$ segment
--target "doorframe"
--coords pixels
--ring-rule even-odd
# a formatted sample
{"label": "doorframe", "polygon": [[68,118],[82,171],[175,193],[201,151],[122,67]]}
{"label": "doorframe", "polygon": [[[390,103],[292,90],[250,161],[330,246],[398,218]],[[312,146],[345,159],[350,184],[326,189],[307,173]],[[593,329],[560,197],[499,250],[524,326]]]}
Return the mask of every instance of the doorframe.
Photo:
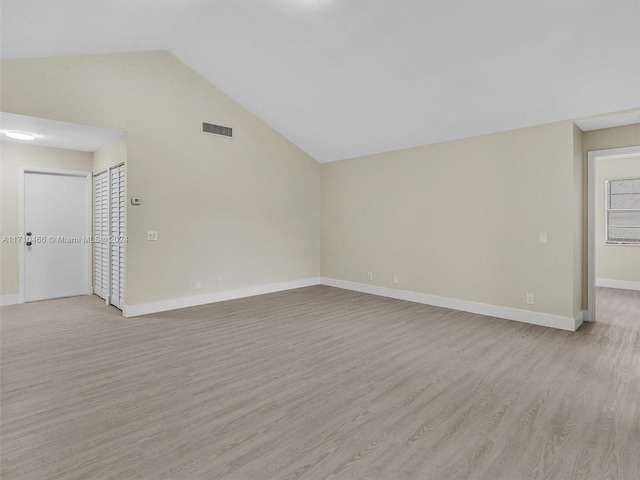
{"label": "doorframe", "polygon": [[595,226],[596,220],[595,216],[596,206],[596,161],[603,158],[622,157],[632,156],[640,154],[640,145],[635,146],[589,151],[587,155],[587,224],[588,228],[587,233],[587,278],[588,300],[587,321],[595,321],[595,306],[596,260],[595,256],[596,246],[596,230]]}
{"label": "doorframe", "polygon": [[[87,171],[56,169],[37,167],[19,166],[18,172],[18,235],[24,235],[25,229],[25,177],[28,173],[82,177],[85,179],[86,212],[85,212],[88,228],[87,236],[92,236],[92,184],[93,172]],[[19,243],[18,269],[19,283],[18,281],[19,288],[18,297],[19,303],[25,303],[25,253],[23,244]],[[88,242],[89,247],[86,248],[87,273],[85,279],[85,294],[89,295],[92,294],[92,250]]]}

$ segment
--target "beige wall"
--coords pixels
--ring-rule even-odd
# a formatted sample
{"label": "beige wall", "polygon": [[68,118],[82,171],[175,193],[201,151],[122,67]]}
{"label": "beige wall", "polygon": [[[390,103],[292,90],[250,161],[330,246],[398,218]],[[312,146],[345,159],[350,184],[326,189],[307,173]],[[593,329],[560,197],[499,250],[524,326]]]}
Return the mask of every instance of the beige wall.
{"label": "beige wall", "polygon": [[[18,172],[20,166],[85,171],[92,171],[93,158],[91,153],[44,147],[8,142],[0,142],[0,169],[1,203],[0,236],[15,236],[25,234],[18,230],[19,223],[18,216]],[[0,295],[11,295],[18,294],[19,287],[18,272],[18,249],[21,245],[2,242],[0,249]]]}
{"label": "beige wall", "polygon": [[127,154],[127,142],[126,135],[122,135],[122,136],[105,145],[93,153],[93,173],[99,173],[111,167],[124,163],[126,164]]}
{"label": "beige wall", "polygon": [[[582,304],[581,255],[579,250],[581,222],[582,165],[574,150],[574,137],[579,137],[571,121],[553,124],[336,162],[322,165],[323,210],[322,215],[322,274],[327,277],[367,284],[367,271],[375,274],[372,284],[452,298],[573,317]],[[537,303],[531,307],[525,303],[527,293],[535,293]],[[539,232],[548,233],[549,243],[539,244]],[[398,274],[400,282],[396,288],[391,281]]]}
{"label": "beige wall", "polygon": [[[120,129],[127,132],[127,195],[141,197],[141,207],[128,206],[127,282],[125,303],[129,305],[318,276],[320,268],[320,169],[318,163],[167,52],[137,53],[71,57],[6,60],[2,62],[2,111],[77,123]],[[203,121],[230,126],[234,128],[234,139],[219,138],[199,133]],[[150,243],[146,240],[148,230],[158,230],[159,241]],[[224,288],[216,287],[217,278],[224,278]],[[196,280],[202,281],[202,290],[194,290]]]}
{"label": "beige wall", "polygon": [[610,128],[592,131],[584,132],[583,137],[583,149],[585,157],[585,165],[586,163],[586,157],[589,151],[631,146],[640,145],[640,123],[626,126]]}
{"label": "beige wall", "polygon": [[[127,301],[128,305],[317,276],[323,276],[366,283],[366,272],[374,272],[374,284],[466,300],[574,317],[583,306],[584,158],[589,150],[640,144],[640,125],[581,133],[570,121],[336,162],[322,166],[166,52],[137,53],[57,58],[6,60],[2,62],[1,109],[8,112],[125,130],[128,134],[94,155],[94,172],[114,163],[114,158],[127,158],[128,196],[142,197],[142,207],[128,207]],[[202,120],[234,127],[234,140],[199,134]],[[147,230],[158,230],[159,242],[146,242]],[[527,292],[537,295],[534,307],[524,304]],[[548,232],[549,244],[538,243],[538,232]],[[399,286],[392,285],[393,274],[401,277]],[[225,287],[216,287],[217,278],[224,278]],[[202,281],[202,290],[194,290],[195,280]]]}
{"label": "beige wall", "polygon": [[636,246],[606,245],[606,221],[605,217],[606,189],[605,185],[607,180],[627,178],[640,178],[640,156],[620,158],[604,158],[596,161],[596,279],[640,282],[640,247]]}

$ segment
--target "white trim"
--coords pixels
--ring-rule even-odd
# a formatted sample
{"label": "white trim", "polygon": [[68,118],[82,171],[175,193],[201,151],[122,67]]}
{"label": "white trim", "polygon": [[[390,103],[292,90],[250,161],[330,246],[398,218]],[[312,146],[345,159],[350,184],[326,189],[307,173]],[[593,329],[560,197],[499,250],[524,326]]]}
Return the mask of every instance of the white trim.
{"label": "white trim", "polygon": [[[18,235],[24,235],[25,231],[24,222],[24,213],[25,203],[24,199],[25,177],[27,170],[25,167],[19,167],[18,176]],[[24,247],[21,242],[18,247],[18,295],[20,300],[19,303],[24,303],[25,282],[24,275]]]}
{"label": "white trim", "polygon": [[609,279],[596,279],[595,285],[598,287],[621,289],[629,290],[640,291],[640,282],[630,281],[625,281]]}
{"label": "white trim", "polygon": [[596,194],[595,161],[601,158],[612,157],[621,157],[640,154],[640,145],[636,146],[590,151],[587,155],[588,168],[587,177],[587,243],[588,247],[587,262],[587,274],[588,306],[587,315],[584,321],[595,321],[595,286],[596,282],[595,261],[595,253],[596,233],[595,226]]}
{"label": "white trim", "polygon": [[[93,184],[93,173],[89,171],[68,170],[37,167],[19,166],[18,171],[18,235],[24,235],[25,231],[24,222],[24,216],[25,174],[30,173],[67,176],[78,177],[84,177],[85,181],[86,199],[87,201],[85,214],[89,231],[84,234],[89,236],[92,235],[92,225],[93,221],[92,217],[93,201],[92,194]],[[19,249],[18,278],[19,277],[19,303],[24,303],[25,294],[24,255],[24,246],[21,242]],[[86,261],[87,269],[85,275],[85,289],[84,294],[89,295],[93,294],[92,279],[92,249],[90,244],[86,245]]]}
{"label": "white trim", "polygon": [[[87,228],[88,230],[87,235],[93,235],[93,172],[86,172],[85,178],[86,198],[87,199],[86,208]],[[86,287],[85,292],[86,295],[93,295],[93,259],[92,244],[87,245],[85,254],[86,258],[86,264],[87,268],[85,282]]]}
{"label": "white trim", "polygon": [[320,284],[320,276],[310,278],[270,284],[212,293],[201,295],[165,300],[142,304],[124,305],[123,310],[123,316],[130,317],[202,305],[276,292],[311,286]]}
{"label": "white trim", "polygon": [[0,296],[0,306],[6,306],[24,303],[21,298],[19,294],[12,294],[8,295],[4,295]]}
{"label": "white trim", "polygon": [[512,308],[427,294],[378,286],[322,277],[320,282],[324,285],[397,299],[473,313],[483,315],[571,331],[575,331],[583,322],[584,312],[580,312],[576,318],[567,317]]}

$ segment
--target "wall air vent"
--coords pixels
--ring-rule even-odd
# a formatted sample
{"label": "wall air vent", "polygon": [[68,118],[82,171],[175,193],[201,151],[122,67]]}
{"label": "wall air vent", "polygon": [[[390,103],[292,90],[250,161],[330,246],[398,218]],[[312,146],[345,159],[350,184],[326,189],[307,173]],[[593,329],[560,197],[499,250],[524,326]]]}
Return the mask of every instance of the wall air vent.
{"label": "wall air vent", "polygon": [[233,136],[232,132],[232,128],[203,122],[202,127],[202,133],[210,134],[219,135],[227,137],[231,137]]}

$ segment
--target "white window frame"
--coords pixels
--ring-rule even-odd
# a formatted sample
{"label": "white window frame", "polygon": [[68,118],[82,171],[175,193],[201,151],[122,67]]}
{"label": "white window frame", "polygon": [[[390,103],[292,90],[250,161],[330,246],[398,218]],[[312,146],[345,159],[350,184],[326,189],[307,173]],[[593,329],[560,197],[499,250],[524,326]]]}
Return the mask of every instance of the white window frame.
{"label": "white window frame", "polygon": [[[611,182],[627,181],[631,180],[636,181],[640,181],[640,178],[636,177],[631,178],[620,178],[610,179],[605,182],[605,240],[607,245],[611,245],[618,246],[622,245],[627,246],[640,246],[640,240],[623,241],[617,240],[613,240],[610,238],[609,225],[609,212],[622,212],[627,211],[636,212],[640,212],[640,209],[619,209],[611,208]],[[640,196],[640,193],[636,194]],[[639,229],[640,225],[638,225]]]}

